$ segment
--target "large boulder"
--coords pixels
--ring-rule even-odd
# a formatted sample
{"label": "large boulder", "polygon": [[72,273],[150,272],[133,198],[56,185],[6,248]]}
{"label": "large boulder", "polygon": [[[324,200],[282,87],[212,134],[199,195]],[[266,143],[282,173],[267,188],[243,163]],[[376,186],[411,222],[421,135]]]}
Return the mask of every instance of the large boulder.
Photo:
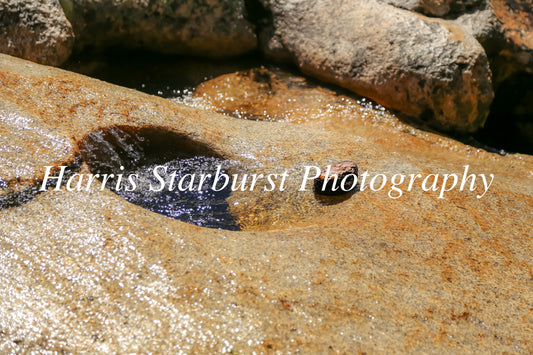
{"label": "large boulder", "polygon": [[447,0],[412,0],[408,1],[386,0],[379,0],[400,8],[446,19],[452,24],[461,28],[476,38],[485,49],[491,63],[491,69],[493,73],[493,83],[497,86],[514,73],[524,71],[533,72],[533,13],[531,9],[531,2],[527,0],[469,0],[465,1]]}
{"label": "large boulder", "polygon": [[[0,129],[2,156],[0,177],[17,185],[17,171],[3,164],[42,170],[45,165],[69,164],[74,143],[81,146],[91,132],[118,127],[156,132],[168,152],[186,138],[229,159],[241,161],[250,173],[288,172],[286,191],[235,191],[228,199],[232,214],[241,222],[242,232],[203,228],[159,215],[127,201],[96,183],[86,189],[50,188],[18,206],[0,209],[0,352],[132,353],[221,352],[247,353],[410,352],[418,353],[505,352],[530,353],[532,249],[530,214],[533,201],[532,156],[492,154],[441,136],[411,128],[393,115],[287,74],[253,71],[214,79],[203,86],[202,98],[216,106],[225,102],[215,98],[236,83],[251,95],[236,97],[239,109],[256,113],[260,106],[277,121],[285,119],[279,104],[283,102],[291,122],[260,122],[229,117],[203,110],[194,97],[196,108],[0,54],[0,122],[16,116],[21,124],[3,123]],[[408,180],[401,185],[405,195],[395,200],[389,198],[390,181],[382,191],[364,190],[337,200],[323,200],[310,189],[298,191],[305,165],[323,165],[344,160],[356,160],[360,172],[417,174],[460,173],[469,164],[471,174],[494,174],[493,184],[481,199],[475,197],[484,191],[480,185],[476,191],[452,189],[440,200],[438,191],[422,191],[419,180],[411,191],[407,191]],[[103,136],[101,147],[115,144],[125,136]],[[28,145],[17,139],[12,147],[8,138],[25,134],[30,129]],[[89,175],[89,159],[85,159],[76,172]],[[43,147],[50,149],[59,141],[55,155],[39,151]],[[134,144],[121,153],[141,153]],[[164,163],[166,151],[162,151],[156,162]],[[98,149],[92,151],[97,159],[105,160]],[[32,134],[34,126],[44,134]],[[37,183],[43,176],[35,173]]]}
{"label": "large boulder", "polygon": [[61,0],[62,4],[76,34],[76,48],[82,48],[88,46],[97,47],[122,46],[132,48],[141,48],[163,53],[216,56],[238,55],[255,49],[257,44],[252,24],[245,19],[245,6],[243,0],[232,1],[228,0],[178,0],[158,1],[84,0]]}
{"label": "large boulder", "polygon": [[[404,1],[385,0],[396,6],[418,12],[442,17],[446,21],[455,26],[459,27],[476,38],[484,48],[489,60],[492,73],[492,81],[496,98],[491,107],[491,114],[483,130],[479,132],[480,138],[489,141],[493,141],[502,137],[513,143],[509,145],[508,149],[532,152],[533,136],[533,117],[531,106],[531,99],[533,83],[533,14],[531,1],[525,0],[491,0],[469,1],[428,1],[422,0]],[[442,4],[448,4],[445,11],[437,11]]]}
{"label": "large boulder", "polygon": [[0,52],[26,59],[43,64],[58,66],[67,60],[71,53],[74,42],[74,34],[71,26],[64,14],[58,0],[29,1],[23,0],[0,0]]}
{"label": "large boulder", "polygon": [[263,51],[271,58],[292,61],[305,73],[325,81],[335,83],[374,100],[387,107],[411,116],[418,117],[441,129],[462,132],[473,132],[484,124],[493,95],[490,72],[486,55],[482,47],[473,37],[462,30],[444,21],[429,18],[374,1],[347,1],[327,0],[287,2],[271,0],[264,3],[265,10],[271,12],[271,26],[264,26],[261,34]]}

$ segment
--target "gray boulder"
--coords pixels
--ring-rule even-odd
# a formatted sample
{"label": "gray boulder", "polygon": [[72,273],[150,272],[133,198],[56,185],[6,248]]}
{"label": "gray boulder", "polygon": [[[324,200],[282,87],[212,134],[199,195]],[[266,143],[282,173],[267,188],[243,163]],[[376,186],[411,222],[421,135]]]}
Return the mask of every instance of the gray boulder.
{"label": "gray boulder", "polygon": [[417,12],[431,16],[441,17],[449,21],[452,25],[460,27],[479,41],[484,48],[489,59],[493,76],[492,80],[495,88],[514,73],[524,71],[533,72],[533,14],[530,0],[410,0],[406,1],[394,0],[379,0],[385,3],[393,5],[399,8]]}
{"label": "gray boulder", "polygon": [[77,37],[76,48],[82,48],[88,46],[105,47],[118,45],[131,48],[141,48],[163,53],[217,56],[237,55],[255,49],[257,44],[252,24],[244,18],[245,8],[243,0],[200,0],[134,1],[106,0],[61,0],[64,10],[72,24]]}
{"label": "gray boulder", "polygon": [[23,0],[0,0],[0,52],[26,59],[43,64],[55,66],[61,65],[70,55],[74,42],[74,34],[71,26],[64,14],[58,0],[27,1]]}
{"label": "gray boulder", "polygon": [[474,132],[484,124],[493,95],[490,70],[484,49],[471,35],[443,20],[428,18],[413,12],[404,11],[376,1],[364,1],[360,0],[345,2],[336,0],[290,1],[264,0],[264,8],[272,13],[272,24],[263,28],[260,36],[263,51],[273,59],[295,62],[303,72],[322,80],[340,85],[357,93],[371,98],[384,106],[427,121],[431,125],[440,129],[462,132]]}

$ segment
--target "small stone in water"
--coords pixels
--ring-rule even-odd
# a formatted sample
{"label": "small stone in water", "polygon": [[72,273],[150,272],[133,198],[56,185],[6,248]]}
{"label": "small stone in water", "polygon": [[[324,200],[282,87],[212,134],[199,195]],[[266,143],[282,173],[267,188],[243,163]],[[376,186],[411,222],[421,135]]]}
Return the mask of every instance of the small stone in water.
{"label": "small stone in water", "polygon": [[320,194],[329,195],[337,195],[347,193],[353,191],[357,186],[356,178],[358,175],[358,167],[356,163],[351,161],[343,161],[329,166],[322,170],[319,176],[315,179],[314,183],[315,191]]}

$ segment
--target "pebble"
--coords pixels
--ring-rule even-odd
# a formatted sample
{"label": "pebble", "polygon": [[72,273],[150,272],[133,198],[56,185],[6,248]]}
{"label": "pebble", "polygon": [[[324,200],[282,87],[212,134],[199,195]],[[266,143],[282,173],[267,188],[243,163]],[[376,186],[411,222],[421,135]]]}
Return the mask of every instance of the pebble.
{"label": "pebble", "polygon": [[[354,176],[358,176],[358,167],[356,163],[352,161],[345,161],[329,165],[322,170],[319,176],[315,180],[314,185],[316,193],[327,195],[337,195],[351,192],[356,188],[356,184],[354,184]],[[342,183],[344,180],[344,190],[341,183]]]}

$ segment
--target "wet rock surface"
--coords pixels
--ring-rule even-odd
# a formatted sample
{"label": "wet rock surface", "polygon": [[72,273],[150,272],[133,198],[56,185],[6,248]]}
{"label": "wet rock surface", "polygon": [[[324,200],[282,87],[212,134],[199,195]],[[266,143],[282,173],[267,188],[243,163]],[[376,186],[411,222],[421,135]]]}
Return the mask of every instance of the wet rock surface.
{"label": "wet rock surface", "polygon": [[55,0],[30,1],[18,0],[1,0],[0,6],[0,52],[34,61],[43,64],[57,66],[65,62],[70,55],[74,44],[74,35],[71,25],[64,14],[59,1]]}
{"label": "wet rock surface", "polygon": [[[284,123],[241,119],[212,112],[220,109],[194,98],[178,103],[67,72],[0,55],[0,94],[3,100],[1,143],[24,131],[24,127],[4,123],[9,114],[27,117],[55,132],[57,136],[38,135],[40,147],[60,138],[77,143],[96,130],[117,125],[169,132],[199,143],[226,159],[240,160],[251,172],[289,172],[286,191],[234,191],[228,199],[231,214],[241,221],[242,232],[203,228],[160,215],[131,203],[97,184],[86,190],[49,189],[20,206],[0,209],[0,332],[2,352],[45,351],[88,352],[314,352],[532,352],[533,345],[530,340],[532,260],[531,209],[533,205],[533,158],[526,155],[496,155],[404,124],[394,116],[359,100],[310,84],[298,94],[292,86],[293,112],[285,101],[288,116],[301,118]],[[471,192],[452,190],[441,200],[436,192],[416,189],[395,200],[388,197],[385,190],[378,192],[361,191],[338,204],[320,204],[311,188],[297,192],[304,166],[347,160],[357,161],[360,170],[384,173],[457,173],[468,163],[472,172],[496,175],[489,192],[480,200]],[[22,145],[20,150],[3,154],[2,179],[9,182],[16,173],[4,167],[21,159],[37,165],[68,160],[69,154],[41,156],[32,161],[32,145]],[[252,95],[245,99],[283,118],[281,104],[267,105]],[[280,74],[278,88],[271,96],[288,95]],[[90,167],[84,162],[77,172],[90,173]],[[292,81],[305,85],[305,79],[293,77]],[[205,88],[202,101],[210,95]]]}
{"label": "wet rock surface", "polygon": [[272,59],[294,62],[304,73],[327,82],[334,83],[370,98],[387,107],[427,121],[441,129],[462,132],[473,132],[480,128],[485,121],[493,95],[491,76],[485,51],[473,37],[459,28],[447,22],[429,18],[375,1],[342,2],[331,0],[308,2],[289,2],[265,1],[265,10],[271,13],[271,24],[264,27],[260,35],[263,51]]}
{"label": "wet rock surface", "polygon": [[252,24],[245,19],[245,6],[242,0],[233,1],[227,0],[214,1],[202,0],[190,0],[186,1],[174,0],[153,2],[141,1],[63,0],[62,4],[66,14],[72,24],[76,37],[76,47],[80,49],[89,46],[100,48],[119,45],[128,48],[141,48],[162,53],[182,54],[212,56],[216,57],[242,54],[256,48],[257,44]]}
{"label": "wet rock surface", "polygon": [[15,104],[0,98],[0,178],[3,182],[0,186],[0,208],[17,205],[26,201],[38,192],[39,184],[43,177],[46,165],[51,165],[55,171],[62,164],[69,166],[76,165],[79,155],[76,143],[69,138],[61,128],[49,126],[40,119],[30,112],[18,109]]}

